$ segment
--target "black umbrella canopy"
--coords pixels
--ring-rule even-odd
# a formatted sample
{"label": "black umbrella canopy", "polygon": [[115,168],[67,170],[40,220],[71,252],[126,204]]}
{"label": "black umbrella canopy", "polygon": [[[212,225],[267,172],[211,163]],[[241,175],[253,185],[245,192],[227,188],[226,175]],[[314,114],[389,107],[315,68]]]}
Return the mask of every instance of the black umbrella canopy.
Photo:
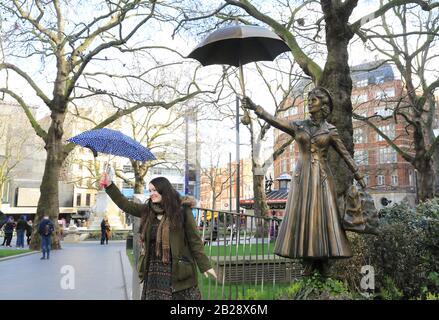
{"label": "black umbrella canopy", "polygon": [[202,41],[187,57],[198,60],[203,66],[215,64],[225,64],[238,67],[250,62],[261,61],[272,61],[280,54],[290,50],[287,44],[277,35],[273,32],[265,28],[257,26],[239,25],[235,25],[217,30],[213,32]]}

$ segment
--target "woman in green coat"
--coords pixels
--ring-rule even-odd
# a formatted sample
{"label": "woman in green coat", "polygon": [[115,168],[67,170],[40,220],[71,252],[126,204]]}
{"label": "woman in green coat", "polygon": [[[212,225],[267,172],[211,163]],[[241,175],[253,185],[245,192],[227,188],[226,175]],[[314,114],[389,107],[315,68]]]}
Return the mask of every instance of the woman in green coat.
{"label": "woman in green coat", "polygon": [[207,278],[209,274],[216,278],[215,270],[211,268],[209,260],[204,253],[203,243],[198,232],[191,208],[193,204],[187,198],[183,200],[165,177],[154,178],[149,184],[150,199],[144,204],[135,203],[124,197],[116,186],[109,181],[106,173],[100,183],[105,189],[107,193],[120,209],[134,216],[141,218],[141,224],[139,229],[142,246],[141,253],[145,258],[142,264],[144,270],[140,270],[140,275],[143,280],[142,300],[188,300],[201,299],[201,295],[197,285],[197,276],[196,265]]}

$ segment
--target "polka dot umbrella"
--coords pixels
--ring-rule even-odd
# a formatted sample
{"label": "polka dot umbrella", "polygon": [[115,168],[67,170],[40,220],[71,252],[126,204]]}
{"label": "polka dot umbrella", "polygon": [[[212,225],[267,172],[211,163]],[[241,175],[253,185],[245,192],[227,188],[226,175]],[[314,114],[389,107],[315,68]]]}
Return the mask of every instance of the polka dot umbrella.
{"label": "polka dot umbrella", "polygon": [[157,160],[150,150],[131,138],[118,131],[106,128],[96,129],[84,132],[67,140],[68,141],[90,149],[92,150],[95,157],[96,157],[98,152],[124,157],[135,160],[142,161]]}

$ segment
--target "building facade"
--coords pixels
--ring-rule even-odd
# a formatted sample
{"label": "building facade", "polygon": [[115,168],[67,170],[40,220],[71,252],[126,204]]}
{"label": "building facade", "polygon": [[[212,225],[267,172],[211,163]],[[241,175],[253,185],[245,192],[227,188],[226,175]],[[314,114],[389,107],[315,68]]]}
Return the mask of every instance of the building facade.
{"label": "building facade", "polygon": [[[201,171],[200,203],[200,207],[205,208],[210,208],[214,207],[217,210],[230,211],[228,210],[236,211],[236,196],[237,184],[236,163],[232,163],[230,171],[229,166],[225,166],[217,168],[209,168]],[[240,200],[245,199],[253,198],[252,166],[251,159],[240,159]],[[215,204],[213,205],[214,198],[215,196]]]}

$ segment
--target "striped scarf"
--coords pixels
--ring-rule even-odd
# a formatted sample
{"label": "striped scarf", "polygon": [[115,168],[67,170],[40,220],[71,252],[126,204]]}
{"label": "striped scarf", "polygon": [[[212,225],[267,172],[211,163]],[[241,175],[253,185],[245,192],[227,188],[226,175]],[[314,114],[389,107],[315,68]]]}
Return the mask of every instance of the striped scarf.
{"label": "striped scarf", "polygon": [[156,241],[156,257],[162,257],[162,262],[167,265],[170,261],[170,241],[169,237],[170,233],[170,222],[167,216],[164,211],[164,208],[159,204],[152,203],[151,208],[153,212],[157,215],[164,214],[161,220],[157,230]]}

